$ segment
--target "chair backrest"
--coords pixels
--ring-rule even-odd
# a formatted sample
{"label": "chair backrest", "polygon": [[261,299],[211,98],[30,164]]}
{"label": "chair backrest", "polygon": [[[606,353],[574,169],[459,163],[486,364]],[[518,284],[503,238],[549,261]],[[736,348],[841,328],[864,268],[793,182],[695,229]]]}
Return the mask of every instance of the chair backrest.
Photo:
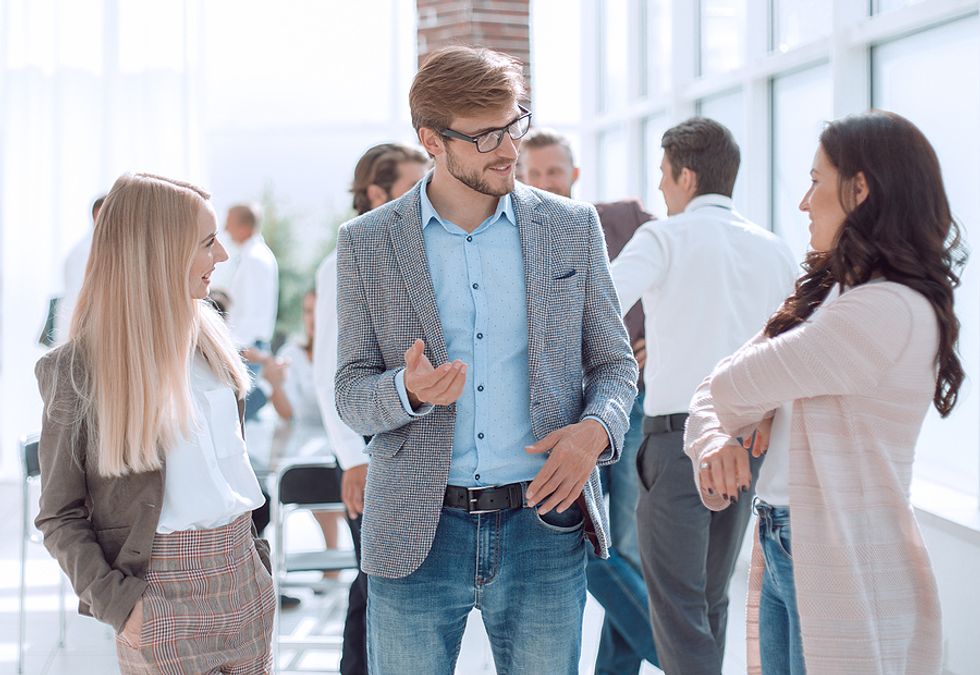
{"label": "chair backrest", "polygon": [[40,467],[38,455],[38,450],[39,442],[37,436],[32,436],[26,438],[21,441],[23,466],[25,478],[33,478],[40,475]]}
{"label": "chair backrest", "polygon": [[328,464],[297,464],[286,467],[279,472],[279,501],[283,504],[317,504],[322,505],[342,503],[340,483],[341,471],[336,465]]}

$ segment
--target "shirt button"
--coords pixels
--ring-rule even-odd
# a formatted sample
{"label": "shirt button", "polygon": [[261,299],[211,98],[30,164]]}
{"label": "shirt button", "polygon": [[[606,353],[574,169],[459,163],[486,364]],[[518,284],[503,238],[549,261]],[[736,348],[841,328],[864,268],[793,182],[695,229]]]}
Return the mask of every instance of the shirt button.
{"label": "shirt button", "polygon": [[476,337],[478,338],[476,339],[483,339],[483,336],[482,331],[481,333],[477,333]]}
{"label": "shirt button", "polygon": [[485,435],[483,432],[481,432],[477,435],[479,439],[484,439]]}
{"label": "shirt button", "polygon": [[480,474],[475,474],[475,478],[476,480],[480,480]]}
{"label": "shirt button", "polygon": [[467,242],[472,242],[473,240],[472,236],[467,236],[466,239]]}
{"label": "shirt button", "polygon": [[477,390],[481,392],[484,391],[484,387],[483,385],[479,385],[477,388]]}
{"label": "shirt button", "polygon": [[477,283],[473,283],[472,286],[473,289],[479,289],[479,284]]}

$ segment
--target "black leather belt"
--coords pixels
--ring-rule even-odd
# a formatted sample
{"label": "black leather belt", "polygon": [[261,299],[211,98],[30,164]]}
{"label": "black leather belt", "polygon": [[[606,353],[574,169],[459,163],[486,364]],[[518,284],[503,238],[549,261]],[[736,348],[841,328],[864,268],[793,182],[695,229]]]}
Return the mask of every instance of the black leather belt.
{"label": "black leather belt", "polygon": [[443,505],[447,507],[461,509],[473,514],[490,513],[508,509],[523,508],[524,504],[524,483],[517,482],[505,485],[469,488],[449,485],[446,489]]}
{"label": "black leather belt", "polygon": [[644,434],[655,434],[673,432],[679,431],[683,433],[688,415],[687,413],[680,413],[676,414],[652,416],[643,417],[642,430]]}

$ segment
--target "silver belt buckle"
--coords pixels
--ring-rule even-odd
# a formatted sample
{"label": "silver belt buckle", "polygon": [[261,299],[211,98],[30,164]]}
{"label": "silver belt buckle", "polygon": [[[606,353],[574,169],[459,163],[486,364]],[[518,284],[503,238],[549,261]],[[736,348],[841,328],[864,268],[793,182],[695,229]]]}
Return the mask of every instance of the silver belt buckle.
{"label": "silver belt buckle", "polygon": [[468,514],[484,514],[498,511],[501,509],[472,509],[478,503],[478,495],[473,497],[473,493],[477,493],[494,488],[494,486],[482,486],[484,487],[467,488],[468,498]]}

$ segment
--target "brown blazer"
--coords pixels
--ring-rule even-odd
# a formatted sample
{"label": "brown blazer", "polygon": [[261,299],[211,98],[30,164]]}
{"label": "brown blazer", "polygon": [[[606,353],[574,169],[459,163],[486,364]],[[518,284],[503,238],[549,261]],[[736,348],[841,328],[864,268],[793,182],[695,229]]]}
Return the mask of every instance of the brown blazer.
{"label": "brown blazer", "polygon": [[[70,343],[49,352],[37,362],[35,370],[44,404],[39,450],[41,481],[40,511],[35,523],[43,535],[43,543],[64,570],[80,600],[79,612],[109,624],[119,633],[146,586],[145,575],[160,514],[164,490],[164,470],[129,474],[119,477],[102,477],[88,459],[95,451],[92,432],[78,417],[79,401],[70,381],[83,382],[86,377],[85,365],[79,351]],[[256,539],[256,547],[267,569],[271,570],[267,541]],[[244,402],[239,401],[240,420]]]}

